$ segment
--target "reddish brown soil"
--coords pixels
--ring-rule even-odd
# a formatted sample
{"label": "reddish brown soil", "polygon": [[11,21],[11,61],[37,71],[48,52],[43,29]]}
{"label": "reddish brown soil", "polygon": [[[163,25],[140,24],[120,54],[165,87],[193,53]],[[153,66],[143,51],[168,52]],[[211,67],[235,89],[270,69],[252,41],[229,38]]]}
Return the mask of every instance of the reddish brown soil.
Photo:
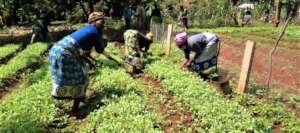
{"label": "reddish brown soil", "polygon": [[13,76],[3,79],[3,84],[2,88],[3,87],[0,91],[0,100],[1,102],[2,98],[4,98],[5,95],[11,92],[11,90],[15,89],[20,83],[20,79],[16,78],[18,77]]}
{"label": "reddish brown soil", "polygon": [[[300,94],[300,52],[292,52],[288,50],[278,48],[273,57],[272,76],[271,80],[274,85],[274,89],[282,90],[283,92]],[[240,69],[242,62],[245,45],[245,40],[239,42],[233,41],[233,39],[227,36],[224,36],[221,46],[219,62],[221,64],[222,68],[230,71]],[[272,47],[264,48],[258,43],[256,46],[254,58],[253,60],[252,71],[251,75],[255,80],[258,83],[262,86],[265,86],[267,81],[267,77],[269,69],[269,53],[272,49]],[[237,80],[238,74],[236,78]]]}
{"label": "reddish brown soil", "polygon": [[[14,74],[2,79],[2,82],[0,87],[3,87],[0,90],[0,103],[5,97],[5,96],[15,90],[20,84],[22,79],[21,75],[26,74],[32,72],[33,72],[41,67],[44,63],[41,59],[40,61],[34,63],[26,67],[19,70]],[[49,50],[45,50],[41,55],[41,58],[45,57],[47,55],[48,51]],[[31,71],[28,71],[29,70]]]}
{"label": "reddish brown soil", "polygon": [[271,128],[273,128],[273,133],[281,133],[281,130],[283,126],[280,122],[279,124],[275,125]]}
{"label": "reddish brown soil", "polygon": [[[180,132],[181,128],[178,126],[181,124],[183,124],[185,129],[191,127],[192,123],[193,122],[191,113],[187,111],[187,109],[183,107],[177,107],[176,102],[173,97],[172,93],[165,93],[163,94],[167,101],[166,102],[162,101],[159,101],[159,105],[160,109],[158,110],[160,111],[159,113],[163,116],[167,115],[165,118],[166,121],[170,121],[170,123],[168,124],[160,124],[159,126],[167,133],[176,132]],[[154,95],[160,95],[157,93],[163,93],[162,90],[160,83],[160,81],[149,76],[143,75],[140,78],[139,76],[139,80],[143,81],[145,84],[150,85],[155,87],[155,92],[150,93],[149,96],[149,97],[153,99],[154,97]],[[169,111],[172,110],[176,110],[175,112],[171,113]],[[181,123],[181,118],[184,118],[183,123]]]}
{"label": "reddish brown soil", "polygon": [[[272,75],[271,79],[272,85],[271,91],[276,92],[280,92],[288,96],[288,94],[295,94],[299,95],[300,93],[300,50],[293,50],[277,48],[277,50],[273,56]],[[239,81],[238,80],[240,69],[242,62],[246,39],[239,42],[235,41],[229,36],[223,36],[223,41],[221,45],[219,60],[219,64],[221,64],[222,68],[228,71],[234,71],[239,72],[234,75],[233,80]],[[253,60],[251,76],[255,81],[257,83],[261,86],[266,86],[269,69],[269,53],[272,49],[272,47],[263,47],[258,43],[256,46],[254,58]],[[300,109],[292,109],[286,104],[288,108],[294,111],[300,119]],[[280,126],[275,126],[274,130],[276,131],[279,128],[280,131]]]}

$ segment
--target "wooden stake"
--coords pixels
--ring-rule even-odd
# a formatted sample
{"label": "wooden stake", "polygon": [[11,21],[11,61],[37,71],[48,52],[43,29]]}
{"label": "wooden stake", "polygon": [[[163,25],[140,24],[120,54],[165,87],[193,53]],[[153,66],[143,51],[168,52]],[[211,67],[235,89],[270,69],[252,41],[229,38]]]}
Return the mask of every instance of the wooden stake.
{"label": "wooden stake", "polygon": [[170,55],[171,47],[171,37],[173,28],[172,24],[169,24],[168,27],[167,37],[165,51],[165,55],[168,56]]}
{"label": "wooden stake", "polygon": [[255,47],[255,42],[251,41],[248,40],[246,44],[246,46],[244,54],[242,67],[241,71],[240,78],[238,86],[238,91],[241,95],[242,94],[246,91],[250,75],[251,67],[254,53]]}

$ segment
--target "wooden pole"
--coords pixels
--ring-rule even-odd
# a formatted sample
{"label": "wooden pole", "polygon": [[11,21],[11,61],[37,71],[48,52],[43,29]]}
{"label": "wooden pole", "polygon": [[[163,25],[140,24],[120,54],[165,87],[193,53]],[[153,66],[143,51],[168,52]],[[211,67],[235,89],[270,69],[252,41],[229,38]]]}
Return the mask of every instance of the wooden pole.
{"label": "wooden pole", "polygon": [[247,40],[246,46],[244,54],[242,67],[238,86],[238,91],[241,95],[242,94],[246,91],[250,75],[251,68],[252,64],[253,57],[256,43],[252,41]]}
{"label": "wooden pole", "polygon": [[171,38],[173,27],[173,25],[171,24],[169,24],[168,27],[167,37],[165,51],[165,55],[168,56],[170,55],[171,49]]}

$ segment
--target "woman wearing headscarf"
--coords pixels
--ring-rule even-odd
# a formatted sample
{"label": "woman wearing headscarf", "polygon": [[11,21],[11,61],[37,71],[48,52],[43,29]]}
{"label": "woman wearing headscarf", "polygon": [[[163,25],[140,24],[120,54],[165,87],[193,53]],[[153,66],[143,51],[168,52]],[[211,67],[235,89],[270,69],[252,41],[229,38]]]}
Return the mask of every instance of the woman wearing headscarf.
{"label": "woman wearing headscarf", "polygon": [[129,64],[132,68],[132,75],[134,76],[139,73],[140,73],[143,68],[144,68],[144,64],[143,60],[145,59],[150,46],[153,42],[153,36],[152,32],[148,32],[146,35],[142,33],[137,30],[135,30],[129,29],[131,30],[127,30],[124,32],[125,50],[125,62]]}
{"label": "woman wearing headscarf", "polygon": [[202,32],[188,37],[188,36],[186,32],[181,32],[183,33],[180,33],[175,36],[175,40],[177,47],[181,49],[184,53],[185,57],[183,64],[182,62],[182,67],[189,67],[194,71],[198,73],[217,64],[218,49],[219,41],[219,37],[215,34],[207,32]]}
{"label": "woman wearing headscarf", "polygon": [[72,110],[73,113],[76,113],[79,106],[80,101],[84,99],[89,80],[86,68],[84,61],[82,57],[86,55],[85,53],[91,52],[93,46],[98,54],[102,53],[106,47],[107,43],[102,37],[103,29],[105,21],[104,18],[104,14],[101,12],[94,12],[89,15],[88,20],[88,24],[69,35],[65,37],[56,43],[50,50],[49,56],[48,58],[50,66],[51,78],[53,86],[52,92],[52,96],[57,99],[74,99],[74,104]]}

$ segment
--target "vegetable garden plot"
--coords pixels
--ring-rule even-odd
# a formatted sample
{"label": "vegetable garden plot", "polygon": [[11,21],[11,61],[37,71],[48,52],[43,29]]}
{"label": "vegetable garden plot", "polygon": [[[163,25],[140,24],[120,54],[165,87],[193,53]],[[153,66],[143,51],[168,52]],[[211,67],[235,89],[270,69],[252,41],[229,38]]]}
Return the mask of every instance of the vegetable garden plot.
{"label": "vegetable garden plot", "polygon": [[33,67],[40,61],[40,55],[47,50],[48,47],[47,44],[43,43],[36,43],[29,46],[24,50],[21,52],[16,56],[10,60],[7,64],[3,65],[0,66],[0,84],[1,88],[0,91],[2,94],[2,91],[6,89],[7,85],[14,84],[14,83],[17,79],[13,76],[20,76],[21,73],[28,68]]}
{"label": "vegetable garden plot", "polygon": [[[91,78],[89,89],[93,94],[87,98],[87,105],[81,109],[87,111],[86,118],[76,120],[67,113],[68,107],[60,108],[62,103],[54,100],[50,97],[51,87],[50,76],[48,71],[48,66],[44,66],[33,74],[28,76],[22,85],[12,93],[5,98],[0,104],[0,132],[76,132],[90,132],[97,131],[101,132],[108,131],[140,132],[144,131],[155,132],[162,132],[158,125],[165,122],[152,108],[151,102],[145,91],[149,86],[142,85],[142,83],[133,79],[121,68],[114,63],[100,57],[101,66]],[[149,65],[147,70],[154,76],[161,79],[161,84],[164,89],[172,91],[177,105],[186,105],[194,118],[192,127],[196,127],[198,131],[222,132],[226,130],[229,132],[252,131],[272,132],[272,127],[275,122],[282,122],[283,131],[292,132],[297,132],[299,128],[299,120],[290,113],[285,114],[287,111],[275,105],[265,104],[260,104],[264,108],[248,108],[241,106],[240,100],[235,100],[230,101],[193,75],[178,68],[173,62],[179,59],[177,51],[168,58],[161,58],[160,56],[163,50],[154,45],[151,49],[153,55],[149,57]],[[119,54],[114,47],[109,47],[108,50],[120,59]],[[63,106],[70,106],[67,103]],[[258,113],[260,116],[254,116]]]}
{"label": "vegetable garden plot", "polygon": [[178,131],[185,132],[194,132],[196,127],[200,125],[200,123],[193,123],[193,119],[190,112],[188,112],[186,108],[183,104],[179,104],[174,100],[172,92],[162,88],[159,80],[149,76],[150,75],[144,74],[137,78],[139,80],[148,85],[152,87],[146,90],[146,92],[151,102],[155,107],[157,111],[156,112],[164,118],[162,123],[159,124],[159,127],[165,132],[180,132]]}
{"label": "vegetable garden plot", "polygon": [[2,63],[4,59],[8,57],[7,56],[11,55],[17,51],[21,46],[22,45],[17,44],[19,45],[15,44],[7,44],[1,47],[0,48],[0,63]]}
{"label": "vegetable garden plot", "polygon": [[[176,98],[176,101],[180,101],[179,103],[187,105],[196,120],[192,123],[201,123],[199,128],[196,130],[203,131],[224,131],[224,129],[228,129],[228,131],[271,131],[271,128],[265,127],[258,127],[259,123],[255,123],[255,119],[252,119],[251,113],[245,109],[236,102],[232,103],[224,98],[212,89],[206,84],[202,82],[199,82],[199,78],[194,77],[188,73],[182,73],[180,69],[177,68],[171,63],[169,61],[167,65],[163,60],[158,62],[150,65],[149,70],[152,75],[162,74],[162,75],[166,74],[169,76],[157,76],[163,79],[162,84],[165,89],[169,88],[171,92],[175,92],[175,96],[179,96],[181,98]],[[155,57],[151,57],[149,58],[155,59]],[[215,106],[211,106],[211,104],[215,104]],[[186,93],[185,90],[190,90]],[[165,82],[169,83],[167,86]],[[212,113],[211,110],[215,110]],[[157,66],[153,68],[152,66]],[[218,115],[223,113],[223,115]]]}
{"label": "vegetable garden plot", "polygon": [[[93,100],[88,107],[95,113],[91,113],[88,117],[88,124],[91,126],[82,126],[80,130],[85,131],[89,131],[94,129],[93,125],[97,125],[95,130],[103,131],[103,129],[108,130],[119,131],[119,129],[123,129],[125,131],[134,131],[139,132],[145,129],[151,131],[160,132],[160,129],[155,129],[153,125],[158,122],[159,118],[149,110],[145,97],[139,93],[139,85],[122,70],[116,70],[114,67],[108,68],[104,65],[97,74],[93,76],[93,81],[90,86],[89,90],[92,90],[97,98]],[[69,119],[67,113],[57,107],[59,104],[50,97],[51,87],[50,77],[49,73],[44,72],[49,70],[43,66],[42,69],[35,72],[34,76],[28,76],[32,78],[21,86],[25,88],[18,89],[4,100],[0,105],[0,132],[36,132],[59,131],[67,131],[72,129],[61,129],[64,127],[54,127],[52,126],[64,125],[68,125],[70,121],[74,121],[74,119]],[[98,115],[102,116],[102,114],[107,114],[105,117],[107,121],[93,117]],[[39,77],[43,77],[37,83],[30,85],[32,82],[36,81]],[[127,103],[128,108],[123,106]],[[99,121],[104,123],[98,125]],[[114,113],[110,113],[112,108]],[[116,125],[114,122],[121,123]],[[121,110],[114,110],[116,108]]]}
{"label": "vegetable garden plot", "polygon": [[231,131],[242,132],[251,131],[255,131],[264,132],[269,130],[264,127],[258,128],[257,125],[251,115],[247,110],[235,103],[230,102],[225,99],[219,94],[205,83],[203,82],[199,82],[199,78],[193,76],[186,72],[184,72],[170,63],[165,61],[159,61],[159,62],[152,64],[148,67],[149,72],[153,75],[157,77],[162,79],[162,86],[169,89],[175,93],[175,100],[180,101],[186,105],[192,113],[196,123],[201,123],[201,127],[197,130],[201,131],[216,132]]}
{"label": "vegetable garden plot", "polygon": [[[199,79],[188,74],[187,73],[183,74],[180,69],[177,68],[171,63],[166,64],[165,62],[161,61],[148,66],[150,71],[153,75],[162,74],[166,74],[169,76],[159,77],[163,78],[162,82],[164,89],[170,88],[171,91],[175,92],[175,95],[179,95],[182,99],[178,99],[175,101],[181,101],[181,103],[187,104],[196,120],[195,123],[201,123],[202,126],[196,130],[203,131],[224,131],[225,127],[230,131],[253,131],[251,130],[260,131],[265,131],[272,130],[265,127],[258,128],[258,123],[255,122],[251,115],[247,110],[240,106],[236,103],[232,103],[226,100],[220,95],[212,90],[207,84],[203,83],[199,83]],[[169,85],[164,85],[167,80]],[[187,88],[189,91],[185,93],[184,92]],[[217,105],[211,107],[211,104]],[[221,113],[225,114],[220,116]],[[151,66],[156,66],[154,68]],[[201,103],[196,103],[199,101]],[[211,110],[216,110],[212,112]]]}
{"label": "vegetable garden plot", "polygon": [[[281,123],[283,125],[281,130],[289,132],[298,132],[300,123],[299,117],[298,119],[293,112],[289,111],[281,104],[277,102],[273,101],[266,102],[266,101],[253,98],[245,97],[240,99],[238,95],[229,101],[221,95],[220,95],[205,83],[201,81],[190,73],[188,72],[184,72],[177,67],[172,63],[176,63],[181,59],[182,55],[178,49],[174,49],[170,57],[164,59],[148,66],[148,71],[157,77],[161,78],[163,87],[171,89],[175,94],[175,98],[180,99],[177,101],[183,101],[182,103],[186,104],[190,104],[194,106],[189,110],[204,108],[204,113],[201,113],[202,110],[198,110],[195,112],[199,114],[195,116],[207,115],[208,118],[203,117],[199,118],[201,122],[202,118],[207,121],[212,120],[211,124],[215,123],[217,118],[223,117],[224,119],[217,121],[220,122],[225,119],[225,124],[231,122],[231,120],[237,122],[239,118],[250,118],[249,120],[253,121],[254,126],[253,130],[262,130],[265,132],[272,132],[273,126]],[[154,51],[155,55],[159,57],[162,52],[156,45],[150,49]],[[255,106],[250,108],[242,103],[247,103],[255,100]],[[249,127],[249,125],[245,126],[244,124],[238,123],[233,123],[232,125],[225,128],[226,129],[236,124],[241,125],[234,128],[240,129],[237,127]],[[239,114],[243,112],[247,114],[239,116],[234,114],[235,111],[240,112]],[[226,107],[238,107],[224,111],[220,111]],[[205,113],[205,109],[206,110],[210,108],[212,109],[207,111],[211,113]],[[218,128],[223,125],[223,123],[219,123]],[[223,104],[213,104],[216,102],[220,102]],[[230,112],[233,111],[229,116],[226,112]],[[214,113],[216,113],[216,116],[212,115],[208,115]],[[207,105],[202,103],[208,102]],[[209,103],[210,100],[214,100]],[[209,106],[206,109],[205,106]],[[213,99],[216,97],[218,99]],[[217,113],[219,110],[219,114]]]}
{"label": "vegetable garden plot", "polygon": [[[51,85],[50,79],[50,75],[48,73],[45,75],[35,83],[31,85],[27,86],[26,85],[22,85],[12,93],[5,98],[0,104],[0,132],[45,132],[47,127],[51,122],[55,120],[55,117],[58,110],[55,106],[54,100],[50,97]],[[37,78],[40,73],[43,73],[49,70],[44,68],[37,71],[31,76]],[[59,118],[62,119],[64,118]]]}
{"label": "vegetable garden plot", "polygon": [[109,90],[106,89],[110,89],[110,94],[101,98],[101,102],[105,102],[105,106],[101,107],[97,110],[87,116],[87,125],[80,128],[84,132],[89,132],[93,131],[100,132],[116,132],[114,131],[123,132],[162,132],[158,129],[156,129],[154,125],[159,122],[159,118],[156,114],[152,112],[148,105],[147,97],[143,95],[142,90],[144,86],[131,78],[130,76],[126,74],[124,70],[119,69],[115,69],[103,68],[103,69],[99,76],[95,77],[93,80],[93,91],[101,93]]}
{"label": "vegetable garden plot", "polygon": [[10,75],[15,73],[18,70],[29,66],[36,62],[38,62],[41,54],[48,48],[47,44],[40,43],[36,43],[29,46],[23,51],[17,55],[17,56],[12,59],[5,65],[0,66],[0,79],[4,78]]}
{"label": "vegetable garden plot", "polygon": [[[166,132],[175,131],[173,130],[180,131],[189,131],[192,122],[190,113],[185,110],[181,110],[183,109],[183,107],[175,105],[175,102],[169,94],[165,94],[164,90],[158,91],[157,85],[159,85],[159,80],[157,84],[152,84],[152,81],[148,81],[147,77],[144,77],[147,75],[140,75],[143,77],[136,78],[136,82],[141,84],[141,83],[145,84],[144,87],[141,87],[142,92],[148,97],[150,104],[154,108],[155,112],[163,118],[162,122],[157,124],[156,127],[161,129]],[[120,50],[112,46],[107,48],[109,52],[113,54],[114,58],[118,59],[116,60],[121,60],[121,56],[123,56],[121,50]],[[116,67],[114,64],[112,67]],[[152,60],[156,60],[154,59],[152,58]],[[109,79],[113,79],[115,78],[111,78]],[[129,74],[125,75],[128,76]]]}

